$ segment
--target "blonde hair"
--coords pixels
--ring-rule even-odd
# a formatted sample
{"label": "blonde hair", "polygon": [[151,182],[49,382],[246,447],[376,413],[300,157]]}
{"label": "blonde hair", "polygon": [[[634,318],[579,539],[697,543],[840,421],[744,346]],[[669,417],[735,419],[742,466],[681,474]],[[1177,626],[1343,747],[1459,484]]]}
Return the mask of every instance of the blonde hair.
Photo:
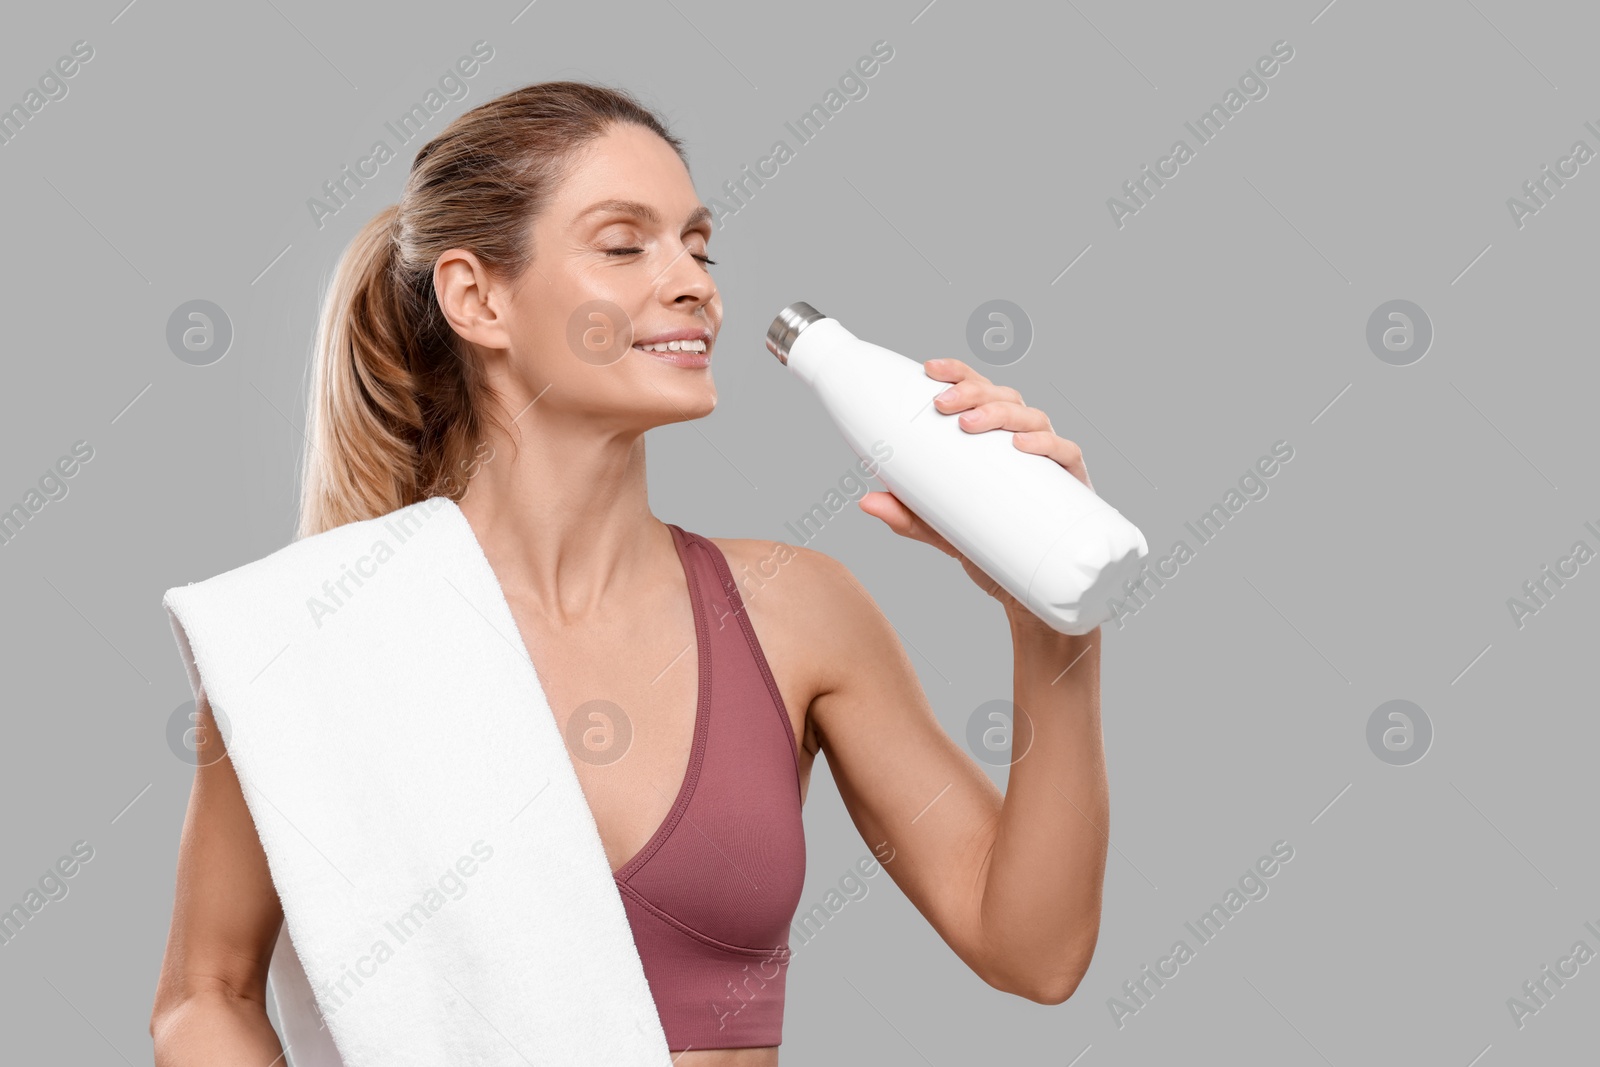
{"label": "blonde hair", "polygon": [[490,100],[460,115],[418,151],[400,199],[367,222],[342,253],[324,298],[315,342],[297,538],[368,518],[438,495],[460,500],[491,398],[482,368],[443,316],[433,287],[433,266],[443,251],[467,248],[498,278],[516,280],[535,253],[528,240],[529,223],[546,206],[577,151],[618,124],[633,123],[657,133],[686,161],[683,147],[657,116],[624,91],[578,81],[535,83]]}

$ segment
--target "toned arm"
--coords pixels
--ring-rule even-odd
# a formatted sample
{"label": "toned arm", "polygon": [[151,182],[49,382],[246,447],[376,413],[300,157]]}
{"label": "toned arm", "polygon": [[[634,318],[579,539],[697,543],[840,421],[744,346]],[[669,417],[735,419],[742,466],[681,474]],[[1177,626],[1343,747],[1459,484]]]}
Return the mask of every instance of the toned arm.
{"label": "toned arm", "polygon": [[198,696],[199,734],[196,774],[181,835],[173,915],[150,1024],[157,1067],[187,1067],[227,1062],[265,1066],[281,1062],[283,1049],[268,1017],[265,998],[268,966],[283,917],[276,891],[238,780],[203,691]]}
{"label": "toned arm", "polygon": [[810,708],[821,745],[852,821],[870,845],[887,840],[896,853],[885,867],[911,902],[974,973],[996,988],[1048,1005],[1067,1000],[1088,966],[1097,940],[1105,856],[1106,786],[1098,707],[1098,629],[1085,637],[1040,634],[1043,627],[1011,626],[1015,651],[1014,702],[1027,710],[1033,734],[1019,720],[1013,744],[1028,755],[1012,767],[1006,795],[939,724],[894,628],[845,566],[823,554],[799,548],[803,581],[795,583],[795,611],[805,617],[804,632],[814,636],[827,677]]}

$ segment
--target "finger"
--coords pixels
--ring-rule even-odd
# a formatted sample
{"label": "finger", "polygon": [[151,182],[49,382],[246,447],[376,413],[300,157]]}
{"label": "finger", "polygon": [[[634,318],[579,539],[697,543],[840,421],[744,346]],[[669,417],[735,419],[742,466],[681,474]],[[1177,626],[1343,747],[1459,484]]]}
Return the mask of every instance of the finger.
{"label": "finger", "polygon": [[890,492],[873,491],[864,495],[858,503],[860,509],[881,520],[894,532],[902,536],[929,544],[947,554],[955,555],[956,551],[944,537],[930,527]]}
{"label": "finger", "polygon": [[870,491],[864,495],[858,503],[862,511],[879,519],[893,531],[904,536],[910,536],[913,528],[913,514],[899,500],[890,493],[879,491]]}
{"label": "finger", "polygon": [[993,429],[1003,429],[1015,431],[1052,431],[1048,415],[1040,409],[1029,407],[1007,400],[994,400],[982,403],[962,412],[958,417],[959,426],[970,432],[981,432]]}
{"label": "finger", "polygon": [[1003,401],[1019,405],[1024,404],[1021,395],[1014,387],[999,385],[982,378],[965,380],[953,385],[935,397],[935,409],[949,414],[990,402]]}
{"label": "finger", "polygon": [[956,382],[975,379],[982,381],[988,381],[979,372],[960,360],[945,358],[927,360],[923,365],[926,373],[931,377],[941,381]]}
{"label": "finger", "polygon": [[1060,464],[1092,490],[1092,486],[1081,448],[1073,441],[1061,438],[1052,432],[1038,431],[1017,432],[1013,438],[1013,445],[1021,450],[1045,456]]}

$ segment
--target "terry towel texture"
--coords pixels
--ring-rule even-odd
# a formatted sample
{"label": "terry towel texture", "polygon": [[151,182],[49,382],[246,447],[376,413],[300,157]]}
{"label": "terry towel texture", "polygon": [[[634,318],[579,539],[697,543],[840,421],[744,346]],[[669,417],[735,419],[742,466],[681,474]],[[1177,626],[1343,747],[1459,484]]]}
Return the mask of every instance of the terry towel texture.
{"label": "terry towel texture", "polygon": [[192,687],[203,688],[216,713],[286,915],[268,974],[291,1067],[367,1067],[558,1064],[568,1067],[669,1067],[670,1054],[599,832],[498,581],[458,506],[443,496],[333,529],[206,580],[169,589],[163,598]]}

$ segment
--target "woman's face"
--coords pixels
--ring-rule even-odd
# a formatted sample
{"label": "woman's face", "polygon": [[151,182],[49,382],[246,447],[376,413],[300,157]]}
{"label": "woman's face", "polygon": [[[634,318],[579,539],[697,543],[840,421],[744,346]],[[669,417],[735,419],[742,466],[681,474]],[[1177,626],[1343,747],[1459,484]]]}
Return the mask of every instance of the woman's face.
{"label": "woman's face", "polygon": [[696,194],[686,167],[670,145],[646,128],[622,123],[591,143],[574,158],[567,176],[531,227],[532,262],[518,280],[487,285],[494,314],[471,339],[506,353],[490,362],[494,384],[513,406],[508,419],[536,400],[542,415],[569,414],[627,430],[704,416],[716,406],[716,392],[709,367],[722,317],[720,295],[707,266],[707,243],[712,232],[711,216]]}

